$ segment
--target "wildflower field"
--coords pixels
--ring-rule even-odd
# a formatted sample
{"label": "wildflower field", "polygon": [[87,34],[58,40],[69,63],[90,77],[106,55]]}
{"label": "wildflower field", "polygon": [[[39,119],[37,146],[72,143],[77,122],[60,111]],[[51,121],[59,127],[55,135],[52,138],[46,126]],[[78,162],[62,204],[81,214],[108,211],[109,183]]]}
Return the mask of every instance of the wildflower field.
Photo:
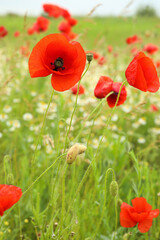
{"label": "wildflower field", "polygon": [[79,240],[160,240],[160,218],[159,214],[160,204],[160,149],[160,97],[159,93],[160,59],[160,18],[119,17],[111,18],[99,18],[90,16],[73,18],[63,9],[54,11],[43,6],[45,14],[41,19],[33,18],[26,16],[22,17],[14,15],[0,16],[0,160],[0,216],[0,240],[35,240],[64,239]]}

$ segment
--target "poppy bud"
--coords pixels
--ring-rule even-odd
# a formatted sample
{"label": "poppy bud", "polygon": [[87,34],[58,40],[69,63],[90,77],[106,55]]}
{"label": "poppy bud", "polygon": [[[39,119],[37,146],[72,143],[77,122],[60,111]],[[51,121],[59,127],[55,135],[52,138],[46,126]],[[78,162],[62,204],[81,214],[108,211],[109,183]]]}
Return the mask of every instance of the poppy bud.
{"label": "poppy bud", "polygon": [[131,235],[133,234],[130,232],[129,233],[125,233],[123,236],[123,240],[129,240]]}
{"label": "poppy bud", "polygon": [[8,174],[7,179],[7,184],[12,185],[14,184],[14,178],[13,174]]}
{"label": "poppy bud", "polygon": [[90,61],[91,62],[93,58],[93,54],[91,53],[87,53],[86,56],[88,62],[90,65]]}
{"label": "poppy bud", "polygon": [[122,207],[121,206],[123,202],[122,199],[119,198],[117,202],[118,207]]}
{"label": "poppy bud", "polygon": [[73,145],[68,151],[67,155],[66,160],[68,164],[72,164],[76,159],[78,155],[84,153],[86,149],[86,147],[84,145],[76,143],[76,144]]}
{"label": "poppy bud", "polygon": [[116,197],[118,194],[118,185],[116,181],[112,181],[110,185],[110,192],[113,197]]}

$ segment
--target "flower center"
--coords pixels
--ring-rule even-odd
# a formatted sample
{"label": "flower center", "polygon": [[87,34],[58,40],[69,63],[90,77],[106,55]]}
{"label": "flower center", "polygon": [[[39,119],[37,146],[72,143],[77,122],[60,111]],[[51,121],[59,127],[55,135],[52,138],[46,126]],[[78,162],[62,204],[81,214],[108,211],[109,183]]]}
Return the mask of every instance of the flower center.
{"label": "flower center", "polygon": [[60,67],[63,71],[65,68],[63,66],[64,62],[62,58],[60,57],[58,57],[54,62],[54,63],[51,62],[50,64],[55,67],[54,68],[53,70],[55,71],[59,71],[58,70]]}
{"label": "flower center", "polygon": [[117,96],[119,94],[116,92],[112,93]]}

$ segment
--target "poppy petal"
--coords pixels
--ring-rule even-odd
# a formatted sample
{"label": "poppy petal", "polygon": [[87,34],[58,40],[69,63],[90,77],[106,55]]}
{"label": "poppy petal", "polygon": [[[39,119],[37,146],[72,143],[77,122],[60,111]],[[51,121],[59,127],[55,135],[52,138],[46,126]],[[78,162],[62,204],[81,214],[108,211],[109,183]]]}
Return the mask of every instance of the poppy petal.
{"label": "poppy petal", "polygon": [[134,210],[138,213],[146,212],[146,211],[148,212],[152,210],[152,206],[148,203],[147,202],[145,198],[141,197],[137,198],[139,197],[136,198],[132,200],[132,204],[134,208]]}
{"label": "poppy petal", "polygon": [[56,91],[60,91],[60,92],[68,90],[72,87],[77,83],[78,83],[81,78],[81,77],[80,73],[79,75],[75,74],[71,74],[63,76],[63,75],[52,74],[51,81],[52,86]]}
{"label": "poppy petal", "polygon": [[132,219],[129,213],[129,209],[133,209],[134,208],[129,205],[123,202],[121,206],[120,219],[120,223],[122,227],[131,228],[129,227],[133,227],[138,223]]}
{"label": "poppy petal", "polygon": [[148,218],[149,219],[146,219],[139,223],[138,226],[139,231],[142,233],[148,232],[150,228],[152,225],[152,219]]}
{"label": "poppy petal", "polygon": [[159,215],[159,209],[155,209],[155,210],[150,211],[149,216],[152,218],[157,218]]}
{"label": "poppy petal", "polygon": [[158,91],[159,87],[160,87],[158,75],[155,67],[151,59],[146,56],[143,52],[139,52],[134,58],[131,62],[127,68],[125,73],[128,83],[132,86],[140,90],[145,92],[147,91],[151,92],[155,92]]}
{"label": "poppy petal", "polygon": [[0,215],[3,216],[3,212],[10,208],[11,207],[21,198],[22,194],[22,190],[18,187],[11,185],[7,185],[3,184],[1,185],[0,186]]}

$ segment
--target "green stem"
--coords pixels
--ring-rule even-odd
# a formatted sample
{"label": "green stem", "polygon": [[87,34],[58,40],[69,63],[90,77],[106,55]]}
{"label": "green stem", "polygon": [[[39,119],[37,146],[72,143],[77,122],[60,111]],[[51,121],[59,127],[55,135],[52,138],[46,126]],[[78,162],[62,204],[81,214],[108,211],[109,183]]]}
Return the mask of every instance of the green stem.
{"label": "green stem", "polygon": [[33,158],[31,162],[32,166],[31,167],[32,170],[31,175],[31,182],[33,177],[34,171],[34,166],[36,157],[38,150],[38,145],[43,133],[44,128],[45,124],[46,117],[48,112],[49,106],[50,108],[50,103],[51,103],[54,92],[54,88],[51,94],[50,99],[51,100],[49,100],[47,108],[45,112],[42,125],[40,133],[38,137],[35,149]]}
{"label": "green stem", "polygon": [[65,213],[65,177],[68,166],[68,165],[65,164],[65,168],[63,172],[62,183],[62,205],[61,214],[60,225],[59,238],[59,240],[62,232],[63,222],[63,221]]}
{"label": "green stem", "polygon": [[39,176],[25,191],[23,194],[23,196],[34,186],[37,181],[51,169],[56,163],[56,162],[64,156],[67,154],[65,153],[63,154],[56,159],[53,163],[54,164],[52,164],[41,174]]}
{"label": "green stem", "polygon": [[105,102],[108,97],[113,93],[113,91],[109,93],[104,99],[99,102],[99,103],[88,116],[84,121],[84,123],[81,128],[78,134],[75,139],[75,141],[80,137],[81,133],[82,132],[84,128],[86,123],[89,119],[96,111],[103,103],[104,102]]}
{"label": "green stem", "polygon": [[112,174],[112,179],[114,182],[115,178],[115,174],[113,169],[111,168],[110,168],[106,171],[105,175],[105,179],[104,194],[104,201],[102,211],[101,217],[99,221],[93,237],[93,240],[95,239],[98,232],[100,226],[103,219],[104,213],[105,213],[106,205],[107,193],[108,177],[111,172]]}
{"label": "green stem", "polygon": [[117,229],[118,218],[117,207],[117,197],[115,197],[115,235],[116,237]]}
{"label": "green stem", "polygon": [[71,117],[70,122],[66,135],[65,139],[64,152],[65,152],[67,145],[68,134],[69,134],[73,118],[74,114],[76,110],[78,98],[79,91],[79,87],[82,79],[88,70],[90,65],[89,62],[88,64],[85,71],[82,75],[80,81],[78,82],[78,86],[77,91],[75,104]]}

